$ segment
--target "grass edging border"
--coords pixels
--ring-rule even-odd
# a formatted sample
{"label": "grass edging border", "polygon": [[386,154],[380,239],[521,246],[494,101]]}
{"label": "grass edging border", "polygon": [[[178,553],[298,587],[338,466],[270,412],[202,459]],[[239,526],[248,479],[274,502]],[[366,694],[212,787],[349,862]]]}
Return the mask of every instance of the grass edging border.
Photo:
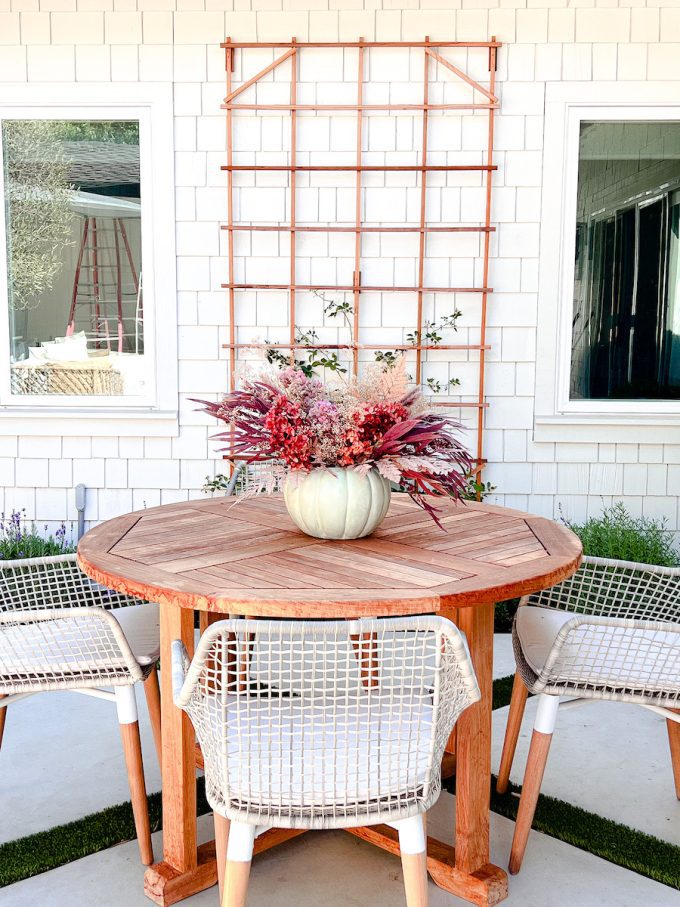
{"label": "grass edging border", "polygon": [[[545,834],[675,889],[680,890],[680,847],[547,795],[540,795],[532,828]],[[0,845],[0,889],[136,838],[131,803],[126,802],[45,831],[41,831]],[[510,785],[508,792],[502,796],[495,792],[495,776],[492,780],[491,811],[510,819],[515,819],[519,801],[517,785]],[[513,674],[493,681],[493,710],[509,705]],[[148,796],[150,821],[152,833],[161,829],[161,793],[157,792]],[[197,803],[199,816],[208,813],[210,808],[205,797],[203,779],[197,782]],[[446,791],[455,792],[455,778],[443,784]]]}
{"label": "grass edging border", "polygon": [[[680,847],[610,819],[602,817],[560,799],[540,794],[532,827],[536,830],[608,861],[680,891]],[[505,794],[501,795],[495,792],[495,777],[492,777],[491,806],[492,811],[514,821],[519,804],[519,786],[511,784]]]}
{"label": "grass edging border", "polygon": [[[118,845],[137,839],[131,803],[127,801],[73,821],[8,842],[0,844],[0,889]],[[161,829],[162,808],[160,791],[148,795],[150,825],[152,833]],[[197,798],[198,814],[203,815],[211,811],[205,797],[203,778],[197,780]]]}

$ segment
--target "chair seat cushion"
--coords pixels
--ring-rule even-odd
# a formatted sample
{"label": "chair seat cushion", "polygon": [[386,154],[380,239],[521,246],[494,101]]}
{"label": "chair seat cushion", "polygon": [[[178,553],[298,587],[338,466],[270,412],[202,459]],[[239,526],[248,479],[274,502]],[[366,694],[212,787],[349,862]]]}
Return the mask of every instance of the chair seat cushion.
{"label": "chair seat cushion", "polygon": [[160,655],[160,609],[158,603],[145,603],[112,610],[110,613],[116,618],[123,631],[137,662],[142,666],[147,666],[156,662]]}
{"label": "chair seat cushion", "polygon": [[333,809],[421,789],[425,781],[431,756],[432,704],[429,696],[419,697],[396,693],[390,699],[366,692],[364,701],[347,700],[345,705],[336,701],[326,709],[319,698],[302,700],[298,697],[263,699],[234,697],[225,709],[218,697],[208,697],[210,719],[214,726],[209,732],[210,738],[225,740],[225,723],[227,744],[216,759],[205,759],[209,777],[211,765],[219,764],[227,773],[232,805],[254,809],[260,804],[267,809],[298,807],[320,810]]}
{"label": "chair seat cushion", "polygon": [[[620,626],[598,623],[581,624],[577,631],[571,632],[561,647],[557,659],[550,670],[550,683],[573,683],[621,689],[627,688],[669,693],[680,688],[680,633],[656,629],[644,630],[628,627],[622,620]],[[527,605],[519,608],[516,615],[515,630],[524,657],[535,674],[541,674],[561,629],[579,614]]]}
{"label": "chair seat cushion", "polygon": [[515,627],[524,657],[529,665],[537,674],[541,672],[558,634],[562,627],[574,617],[572,613],[528,605],[518,608],[516,616]]}

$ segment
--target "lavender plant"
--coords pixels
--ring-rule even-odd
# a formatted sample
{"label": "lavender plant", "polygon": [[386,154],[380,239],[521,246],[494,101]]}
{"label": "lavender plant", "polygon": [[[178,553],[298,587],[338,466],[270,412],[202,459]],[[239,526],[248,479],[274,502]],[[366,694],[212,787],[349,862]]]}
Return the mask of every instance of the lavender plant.
{"label": "lavender plant", "polygon": [[44,526],[45,535],[40,534],[34,522],[27,522],[24,510],[18,511],[13,509],[9,517],[3,512],[0,516],[0,561],[49,556],[70,553],[76,550],[73,535],[72,526],[69,531],[63,521],[54,534],[47,535],[47,525]]}

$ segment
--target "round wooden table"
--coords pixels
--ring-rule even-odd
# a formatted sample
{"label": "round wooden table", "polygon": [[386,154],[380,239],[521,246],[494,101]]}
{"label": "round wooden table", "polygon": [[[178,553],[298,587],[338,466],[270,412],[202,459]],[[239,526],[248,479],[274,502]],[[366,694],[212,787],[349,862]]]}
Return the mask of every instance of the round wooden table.
{"label": "round wooden table", "polygon": [[[194,610],[201,611],[201,627],[227,613],[257,616],[336,618],[440,612],[455,622],[466,634],[483,699],[462,714],[446,751],[455,756],[456,788],[455,848],[428,838],[428,871],[437,885],[479,905],[492,905],[507,897],[506,872],[489,863],[489,814],[494,603],[553,585],[576,571],[581,559],[581,542],[565,527],[538,516],[480,503],[438,502],[443,531],[406,496],[394,494],[388,516],[372,536],[354,541],[324,541],[304,535],[292,524],[280,496],[262,496],[239,502],[224,498],[157,507],[112,519],[87,532],[77,548],[80,567],[92,578],[110,588],[161,604],[164,860],[146,870],[145,893],[158,904],[170,905],[217,882],[214,842],[196,847],[196,746],[189,718],[173,705],[170,670],[172,640],[181,638],[190,653],[194,644]],[[350,831],[392,852],[397,852],[396,831],[383,826]],[[257,838],[255,853],[302,832],[274,829]]]}

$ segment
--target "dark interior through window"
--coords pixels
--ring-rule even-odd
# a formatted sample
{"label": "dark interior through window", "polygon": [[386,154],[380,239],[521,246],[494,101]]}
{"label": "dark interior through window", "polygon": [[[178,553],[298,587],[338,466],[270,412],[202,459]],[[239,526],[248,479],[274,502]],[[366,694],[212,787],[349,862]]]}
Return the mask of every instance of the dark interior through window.
{"label": "dark interior through window", "polygon": [[680,399],[680,279],[678,251],[680,214],[680,123],[585,123],[581,124],[570,396],[574,399]]}

